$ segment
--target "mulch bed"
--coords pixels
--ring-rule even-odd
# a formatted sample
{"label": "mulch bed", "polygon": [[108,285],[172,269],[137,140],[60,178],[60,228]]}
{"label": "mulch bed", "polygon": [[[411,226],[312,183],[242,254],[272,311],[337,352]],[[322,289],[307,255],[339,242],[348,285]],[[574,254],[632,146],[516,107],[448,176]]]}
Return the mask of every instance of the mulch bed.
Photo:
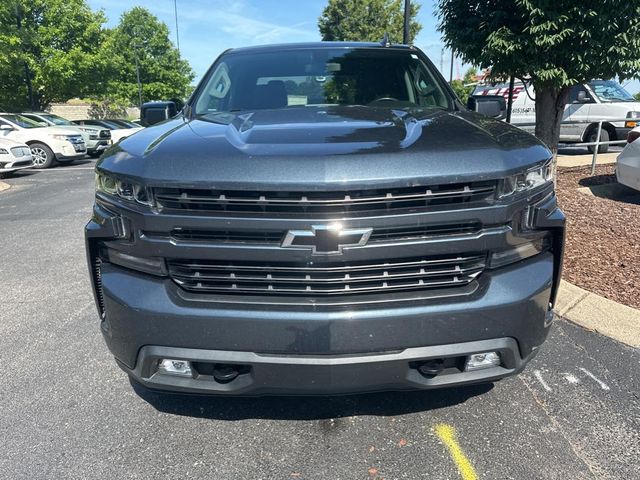
{"label": "mulch bed", "polygon": [[565,252],[563,278],[568,281],[585,289],[615,301],[636,308],[640,308],[640,202],[636,199],[620,199],[616,200],[592,196],[579,192],[577,188],[615,182],[614,165],[598,166],[595,176],[590,177],[590,167],[558,168],[557,189],[560,206],[567,216],[567,240]]}

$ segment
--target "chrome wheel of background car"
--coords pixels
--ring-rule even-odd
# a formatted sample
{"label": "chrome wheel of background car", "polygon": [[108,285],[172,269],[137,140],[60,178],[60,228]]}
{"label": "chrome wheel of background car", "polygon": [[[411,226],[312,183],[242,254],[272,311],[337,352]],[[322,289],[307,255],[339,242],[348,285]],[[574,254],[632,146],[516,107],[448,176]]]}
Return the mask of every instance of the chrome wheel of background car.
{"label": "chrome wheel of background car", "polygon": [[33,164],[37,166],[40,166],[47,162],[47,156],[45,151],[41,148],[33,148],[31,149],[33,160]]}
{"label": "chrome wheel of background car", "polygon": [[39,169],[43,169],[48,168],[52,166],[54,162],[54,154],[52,150],[46,145],[42,143],[34,143],[30,145],[30,148],[32,155],[33,168]]}

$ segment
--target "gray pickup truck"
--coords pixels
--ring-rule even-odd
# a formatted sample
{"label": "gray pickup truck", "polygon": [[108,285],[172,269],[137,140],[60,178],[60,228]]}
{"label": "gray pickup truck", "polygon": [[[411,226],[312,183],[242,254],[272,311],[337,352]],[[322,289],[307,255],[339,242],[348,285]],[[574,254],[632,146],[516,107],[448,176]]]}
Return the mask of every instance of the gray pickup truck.
{"label": "gray pickup truck", "polygon": [[179,114],[112,146],[96,164],[96,192],[93,216],[86,228],[87,257],[103,336],[120,367],[136,382],[158,390],[235,395],[294,394],[331,394],[420,389],[493,381],[520,372],[537,352],[548,334],[561,273],[565,219],[555,200],[551,151],[531,134],[465,108],[424,54],[414,46],[326,42],[231,49],[220,55]]}

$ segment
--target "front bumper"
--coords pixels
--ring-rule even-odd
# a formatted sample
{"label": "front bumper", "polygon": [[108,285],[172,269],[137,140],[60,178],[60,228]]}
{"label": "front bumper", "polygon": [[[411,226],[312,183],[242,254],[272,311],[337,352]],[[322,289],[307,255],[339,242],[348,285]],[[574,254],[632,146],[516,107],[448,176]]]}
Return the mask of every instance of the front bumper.
{"label": "front bumper", "polygon": [[624,140],[626,139],[628,134],[633,128],[627,127],[615,127],[616,135],[616,139],[619,140]]}
{"label": "front bumper", "polygon": [[86,155],[87,151],[86,145],[83,142],[79,144],[75,145],[69,142],[63,142],[58,151],[56,151],[55,156],[57,160],[69,160],[82,158]]}
{"label": "front bumper", "polygon": [[640,141],[636,140],[630,144],[626,145],[624,149],[617,158],[616,169],[616,176],[619,183],[636,190],[640,190]]}
{"label": "front bumper", "polygon": [[24,157],[15,158],[9,162],[0,162],[0,174],[14,172],[19,170],[28,168],[32,167],[32,160],[31,156],[22,156]]}
{"label": "front bumper", "polygon": [[[257,308],[193,301],[170,280],[151,277],[108,264],[102,267],[102,290],[106,314],[101,324],[106,343],[122,368],[140,383],[164,390],[237,394],[305,394],[352,393],[376,390],[430,388],[495,380],[519,372],[546,338],[550,325],[548,312],[554,269],[552,254],[546,253],[506,268],[483,274],[474,293],[454,299],[435,299],[396,305],[382,305],[359,308],[320,311],[316,308]],[[236,363],[249,368],[248,373],[227,384],[221,384],[204,376],[188,379],[154,374],[155,360],[164,356],[201,362]],[[500,350],[503,358],[503,366],[470,373],[453,372],[430,379],[421,376],[411,365],[412,361],[479,353],[488,350]]]}
{"label": "front bumper", "polygon": [[87,144],[87,153],[90,154],[98,152],[101,152],[107,149],[111,146],[111,140],[99,140],[97,141],[92,141],[91,143]]}

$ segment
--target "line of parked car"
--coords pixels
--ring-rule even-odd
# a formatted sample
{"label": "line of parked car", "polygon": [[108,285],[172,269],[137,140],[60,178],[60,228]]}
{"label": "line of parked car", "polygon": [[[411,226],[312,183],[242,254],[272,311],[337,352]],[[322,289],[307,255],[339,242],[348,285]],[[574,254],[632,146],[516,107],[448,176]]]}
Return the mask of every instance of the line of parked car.
{"label": "line of parked car", "polygon": [[111,145],[143,128],[138,124],[122,119],[90,119],[71,121],[56,115],[44,112],[4,113],[0,112],[0,175],[25,168],[47,169],[56,163],[67,164],[88,155],[95,158]]}

